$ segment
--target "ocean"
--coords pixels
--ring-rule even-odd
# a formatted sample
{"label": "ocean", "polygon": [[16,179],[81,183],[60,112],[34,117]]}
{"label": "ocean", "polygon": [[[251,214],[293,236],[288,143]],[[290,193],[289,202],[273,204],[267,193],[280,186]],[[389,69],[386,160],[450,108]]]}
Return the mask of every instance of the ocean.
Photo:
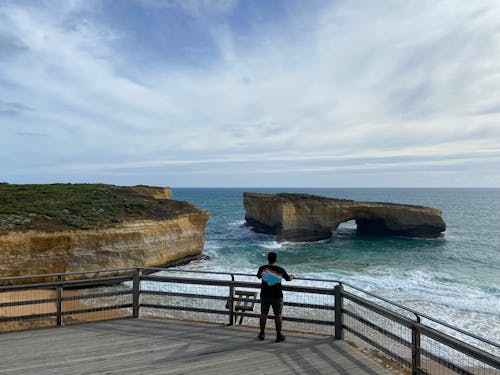
{"label": "ocean", "polygon": [[[210,212],[211,217],[206,229],[206,240],[204,252],[210,259],[192,262],[182,268],[190,269],[248,273],[255,274],[258,267],[266,262],[266,256],[269,251],[277,251],[279,264],[296,276],[337,279],[364,289],[494,341],[500,343],[500,189],[358,188],[305,189],[237,188],[173,188],[173,198],[190,202]],[[330,239],[311,243],[276,243],[274,236],[255,233],[243,224],[245,213],[242,197],[244,191],[269,193],[290,192],[314,194],[328,197],[368,201],[388,202],[429,206],[441,210],[447,227],[444,237],[436,239],[420,239],[397,237],[370,237],[357,235],[355,221],[343,223]]]}

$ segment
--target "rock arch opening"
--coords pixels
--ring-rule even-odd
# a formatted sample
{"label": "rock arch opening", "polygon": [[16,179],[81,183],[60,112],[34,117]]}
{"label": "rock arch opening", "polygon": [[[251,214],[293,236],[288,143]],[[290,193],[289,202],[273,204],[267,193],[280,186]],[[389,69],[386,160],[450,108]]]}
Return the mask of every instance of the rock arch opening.
{"label": "rock arch opening", "polygon": [[357,228],[357,224],[355,219],[351,219],[340,223],[337,228],[337,231],[348,230],[356,230]]}

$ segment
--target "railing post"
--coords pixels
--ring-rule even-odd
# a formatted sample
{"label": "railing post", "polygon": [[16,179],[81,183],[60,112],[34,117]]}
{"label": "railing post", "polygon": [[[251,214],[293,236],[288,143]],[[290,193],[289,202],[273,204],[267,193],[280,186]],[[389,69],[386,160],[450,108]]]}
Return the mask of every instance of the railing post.
{"label": "railing post", "polygon": [[[56,300],[57,298],[56,305],[56,325],[61,327],[62,323],[62,302],[63,286],[59,284],[56,288]],[[57,277],[57,281],[60,282],[62,281],[62,275],[58,275]]]}
{"label": "railing post", "polygon": [[139,318],[140,300],[140,285],[141,271],[138,269],[134,272],[132,280],[133,288],[133,298],[132,317],[135,318]]}
{"label": "railing post", "polygon": [[[420,373],[421,363],[421,336],[416,324],[411,326],[412,334],[412,357],[411,374],[416,375]],[[421,317],[417,316],[417,323],[420,323],[420,318]]]}
{"label": "railing post", "polygon": [[[56,300],[57,298],[56,305],[56,324],[58,327],[62,325],[62,295],[63,289],[62,285],[58,285],[57,287],[56,285]],[[57,280],[58,282],[62,281],[62,275],[57,275]]]}
{"label": "railing post", "polygon": [[334,319],[335,327],[335,339],[339,340],[343,339],[343,295],[344,290],[343,285],[339,283],[334,289],[335,307],[335,315]]}
{"label": "railing post", "polygon": [[234,283],[235,279],[233,274],[231,274],[231,282],[229,288],[229,297],[228,301],[229,315],[229,325],[233,326],[234,322]]}

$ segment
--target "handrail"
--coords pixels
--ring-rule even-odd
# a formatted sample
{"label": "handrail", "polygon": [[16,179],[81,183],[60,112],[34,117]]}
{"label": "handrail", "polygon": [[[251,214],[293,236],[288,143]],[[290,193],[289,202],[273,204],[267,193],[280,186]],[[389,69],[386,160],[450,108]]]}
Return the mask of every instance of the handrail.
{"label": "handrail", "polygon": [[[225,286],[229,286],[232,284],[239,287],[260,288],[260,283],[255,282],[237,281],[232,281],[204,279],[190,278],[183,278],[167,276],[147,276],[145,275],[141,277],[141,280],[147,281],[170,282],[174,282],[190,284],[206,285]],[[298,292],[307,292],[321,294],[333,294],[333,289],[325,288],[301,286],[299,285],[287,285],[283,286],[283,290],[293,291]]]}
{"label": "handrail", "polygon": [[416,315],[417,319],[416,322],[420,322],[419,318],[424,318],[461,333],[488,344],[496,347],[500,349],[500,343],[497,343],[485,338],[464,330],[460,328],[432,317],[426,314],[418,312],[418,311],[413,309],[389,300],[385,298],[364,290],[360,288],[346,283],[342,284],[376,298],[399,308],[412,313]]}
{"label": "handrail", "polygon": [[58,273],[46,274],[30,275],[16,276],[0,277],[0,282],[32,278],[43,278],[60,276],[73,275],[79,275],[97,273],[111,272],[132,271],[140,269],[136,267],[130,267],[128,268],[104,269],[96,270],[82,271],[68,272]]}
{"label": "handrail", "polygon": [[[137,271],[160,272],[178,272],[185,273],[206,274],[234,276],[256,277],[252,274],[233,272],[210,271],[200,270],[192,270],[157,267],[129,267],[127,268],[104,269],[84,271],[38,275],[14,276],[0,278],[0,282],[7,282],[12,280],[16,280],[32,278],[43,278],[59,276],[76,275],[111,272]],[[326,279],[312,278],[296,277],[297,280],[325,282],[329,282],[336,283],[340,285],[344,285],[378,299],[398,308],[416,315],[418,323],[420,317],[436,323],[443,326],[487,344],[500,349],[500,344],[478,335],[464,330],[460,328],[423,313],[367,291],[351,284],[334,279]]]}
{"label": "handrail", "polygon": [[[406,311],[416,315],[416,322],[421,321],[418,319],[423,318],[432,321],[443,326],[454,330],[458,332],[490,345],[500,348],[500,344],[478,335],[464,330],[460,328],[432,317],[413,309],[372,293],[348,283],[343,282],[339,280],[333,279],[308,278],[300,277],[295,277],[296,280],[312,281],[327,282],[331,282],[347,286],[385,302]],[[191,270],[157,268],[147,267],[141,269],[162,271],[196,273],[216,274],[227,275],[233,275],[251,277],[256,275],[241,273],[213,271]]]}
{"label": "handrail", "polygon": [[95,278],[88,279],[68,280],[61,281],[45,282],[26,284],[4,285],[0,285],[0,291],[10,291],[32,289],[37,289],[57,287],[63,287],[67,286],[70,287],[93,286],[100,285],[108,283],[112,283],[123,282],[132,280],[131,276],[125,276],[118,276]]}
{"label": "handrail", "polygon": [[[55,322],[59,327],[63,321],[63,316],[117,309],[127,309],[126,316],[140,318],[139,308],[146,308],[226,315],[229,319],[229,325],[233,325],[236,316],[258,318],[259,314],[248,312],[235,314],[232,304],[240,298],[234,296],[234,287],[255,289],[261,286],[253,274],[225,272],[147,267],[87,271],[42,275],[34,275],[0,278],[0,282],[17,281],[24,278],[28,283],[24,284],[16,282],[0,285],[0,292],[44,288],[49,289],[56,288],[57,293],[56,297],[2,303],[2,307],[9,307],[40,303],[56,302],[58,310],[48,313],[0,317],[0,322],[28,319],[38,319],[56,317]],[[443,356],[436,355],[421,346],[420,338],[425,337],[480,361],[485,365],[500,369],[500,362],[495,354],[469,344],[461,338],[455,337],[420,322],[421,317],[440,324],[498,349],[500,344],[473,334],[407,307],[352,285],[337,280],[299,277],[298,280],[322,282],[324,284],[284,284],[283,290],[302,293],[329,295],[334,297],[334,304],[320,305],[293,302],[286,305],[310,308],[327,308],[335,313],[335,318],[321,319],[317,316],[307,314],[287,317],[283,320],[316,325],[326,325],[335,328],[334,334],[336,339],[343,339],[343,328],[347,332],[375,347],[405,366],[411,368],[412,374],[422,373],[421,356],[426,356],[436,363],[452,368],[461,373],[469,373],[461,367],[461,362],[456,363]],[[62,302],[73,300],[112,296],[126,294],[120,291],[100,294],[87,294],[63,297],[62,290],[68,287],[87,287],[118,284],[124,282],[131,283],[127,288],[127,294],[132,294],[132,302],[127,299],[124,303],[119,300],[96,307],[80,308],[62,311]],[[214,295],[204,293],[203,287],[198,294],[178,292],[149,291],[141,288],[141,280],[145,281],[229,287],[229,295],[225,293]],[[171,302],[157,304],[154,300],[140,300],[140,293],[151,294],[226,300],[226,308],[200,307],[190,304],[184,305]],[[352,318],[411,349],[411,361],[363,332],[348,322],[343,323],[343,314]],[[344,298],[355,305],[386,318],[411,331],[411,342],[405,335],[400,336],[378,325],[376,320],[370,320],[369,315],[357,315],[356,310],[350,311],[344,303]],[[403,314],[393,307],[415,314],[416,320]],[[387,306],[361,295],[358,291],[386,303],[390,306]],[[232,278],[199,276],[208,274],[229,276]],[[250,277],[254,280],[243,279],[235,280],[235,276]],[[48,277],[57,276],[57,281],[46,281]],[[65,278],[65,276],[85,275],[79,278]],[[336,283],[334,289],[327,283]],[[38,283],[32,278],[42,278]],[[321,299],[321,303],[325,303],[325,299]],[[158,274],[162,271],[167,274]]]}
{"label": "handrail", "polygon": [[[232,276],[230,275],[238,276],[255,277],[255,274],[242,273],[234,272],[210,271],[202,270],[196,270],[176,269],[172,268],[150,267],[140,267],[140,270],[155,271],[177,272],[192,273],[215,274]],[[339,280],[333,279],[309,278],[299,277],[295,277],[294,280],[316,281],[323,282],[333,282],[338,284],[342,284],[343,282]]]}

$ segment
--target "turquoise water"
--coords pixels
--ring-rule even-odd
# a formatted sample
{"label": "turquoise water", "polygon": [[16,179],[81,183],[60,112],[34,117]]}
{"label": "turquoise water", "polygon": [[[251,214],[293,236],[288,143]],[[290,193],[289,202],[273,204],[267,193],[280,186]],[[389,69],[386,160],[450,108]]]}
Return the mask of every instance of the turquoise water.
{"label": "turquoise water", "polygon": [[[500,189],[289,189],[196,189],[173,189],[174,199],[188,201],[210,212],[212,217],[207,225],[205,251],[211,259],[191,263],[185,268],[254,273],[260,264],[265,263],[267,251],[277,251],[280,264],[290,273],[303,277],[335,278],[363,288],[498,342],[500,341]],[[331,197],[368,201],[379,201],[430,206],[441,210],[448,228],[443,239],[416,239],[396,237],[357,237],[354,222],[343,223],[331,239],[314,243],[277,243],[273,236],[254,233],[243,225],[245,213],[242,201],[243,191],[275,193],[284,191],[314,194]]]}

